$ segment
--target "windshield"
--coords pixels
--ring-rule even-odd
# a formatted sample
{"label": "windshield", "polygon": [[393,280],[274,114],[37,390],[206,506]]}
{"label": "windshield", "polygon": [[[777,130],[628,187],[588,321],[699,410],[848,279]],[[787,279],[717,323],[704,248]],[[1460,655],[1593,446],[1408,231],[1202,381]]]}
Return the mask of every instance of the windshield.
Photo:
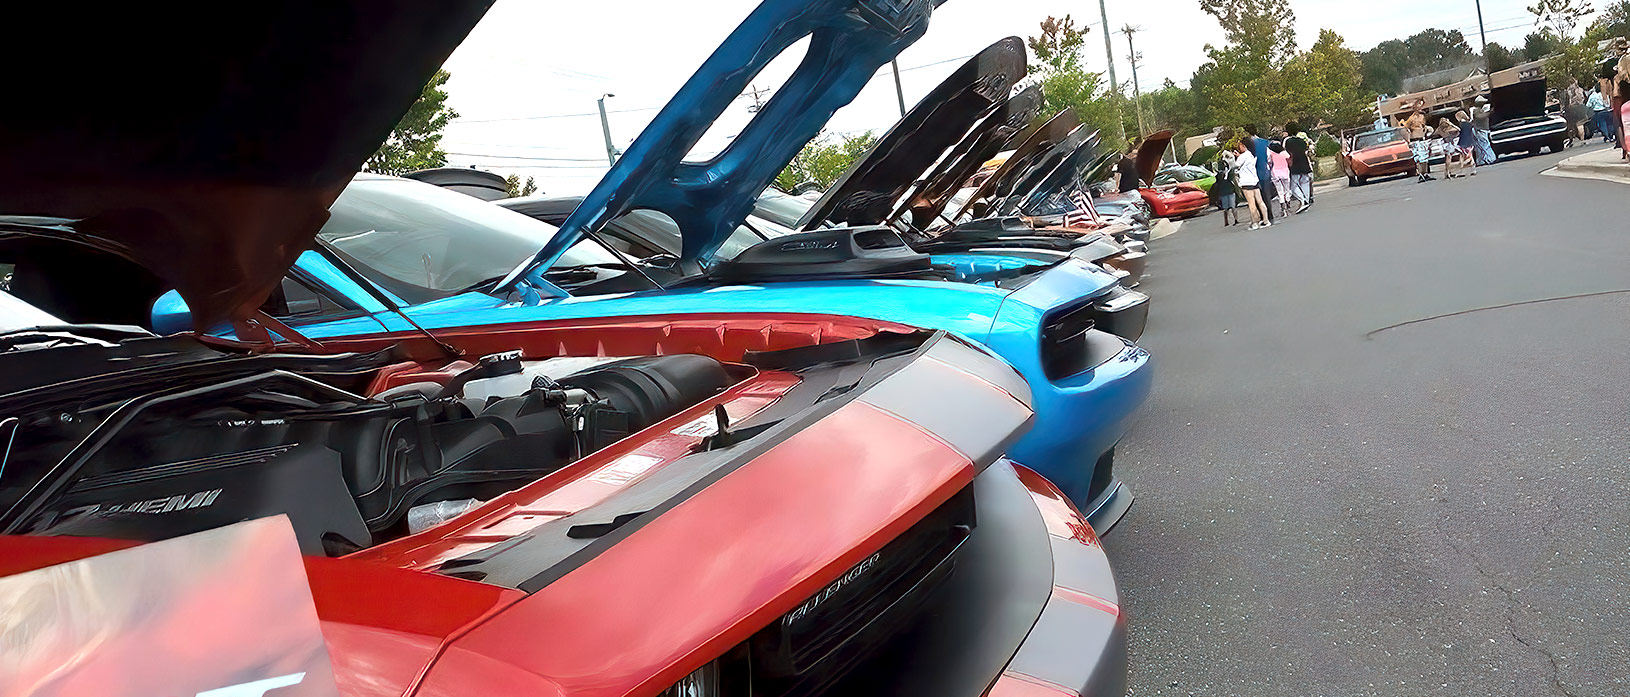
{"label": "windshield", "polygon": [[[629,211],[612,222],[610,226],[620,228],[635,237],[676,252],[681,248],[681,235],[678,225],[667,215],[647,209]],[[729,260],[763,240],[746,226],[739,226],[714,254],[716,260]],[[758,221],[750,217],[749,223],[771,236],[777,235]]]}
{"label": "windshield", "polygon": [[56,326],[66,324],[63,321],[0,289],[0,333],[41,326]]}
{"label": "windshield", "polygon": [[796,229],[799,221],[813,205],[814,201],[782,193],[772,189],[764,192],[755,202],[754,213],[759,217],[791,229]]}
{"label": "windshield", "polygon": [[1354,149],[1359,150],[1376,147],[1395,142],[1405,142],[1404,135],[1402,129],[1390,129],[1358,134],[1355,138]]}
{"label": "windshield", "polygon": [[[475,198],[421,182],[393,179],[361,179],[353,181],[330,209],[331,216],[317,236],[348,259],[366,277],[413,303],[461,292],[502,277],[535,253],[557,232],[554,226]],[[616,257],[593,245],[576,245],[565,254],[555,267],[618,263]]]}

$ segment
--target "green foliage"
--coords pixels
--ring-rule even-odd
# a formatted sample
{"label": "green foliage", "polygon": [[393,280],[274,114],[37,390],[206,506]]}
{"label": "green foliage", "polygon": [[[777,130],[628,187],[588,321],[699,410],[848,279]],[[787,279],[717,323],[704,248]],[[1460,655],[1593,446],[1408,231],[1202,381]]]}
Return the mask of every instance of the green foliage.
{"label": "green foliage", "polygon": [[1229,45],[1238,49],[1232,57],[1247,62],[1246,70],[1260,74],[1295,52],[1295,16],[1288,3],[1277,0],[1201,0],[1201,9],[1216,18],[1223,29]]}
{"label": "green foliage", "polygon": [[1548,30],[1543,29],[1531,33],[1525,37],[1522,52],[1523,61],[1530,61],[1539,60],[1562,49],[1563,45],[1563,40]]}
{"label": "green foliage", "polygon": [[1374,93],[1397,94],[1402,92],[1405,79],[1476,62],[1474,55],[1462,32],[1455,30],[1427,29],[1404,39],[1388,39],[1360,55],[1364,89]]}
{"label": "green foliage", "polygon": [[1591,30],[1602,38],[1614,38],[1630,36],[1630,0],[1619,0],[1607,5],[1599,12],[1596,19],[1591,26]]}
{"label": "green foliage", "polygon": [[877,139],[870,130],[856,135],[842,135],[832,138],[823,134],[805,146],[776,178],[775,185],[783,190],[789,191],[806,182],[812,182],[823,189],[830,186],[862,156],[874,146]]}
{"label": "green foliage", "polygon": [[1317,157],[1325,157],[1337,155],[1340,151],[1340,143],[1327,134],[1321,134],[1314,146],[1314,155]]}
{"label": "green foliage", "polygon": [[529,175],[523,184],[518,174],[510,174],[505,179],[505,183],[508,197],[512,198],[523,196],[529,196],[537,191],[537,187],[534,178]]}
{"label": "green foliage", "polygon": [[1598,25],[1592,25],[1577,40],[1568,42],[1550,57],[1546,59],[1544,66],[1548,88],[1555,89],[1566,88],[1571,80],[1575,80],[1583,87],[1588,87],[1596,84],[1596,68],[1602,56],[1596,47],[1599,40],[1607,38],[1606,29]]}
{"label": "green foliage", "polygon": [[1565,43],[1571,43],[1575,29],[1583,22],[1586,17],[1594,12],[1586,0],[1538,0],[1536,4],[1525,8],[1536,17],[1536,25],[1542,25]]}
{"label": "green foliage", "polygon": [[1321,121],[1340,127],[1353,126],[1370,120],[1372,96],[1362,88],[1361,61],[1358,54],[1345,46],[1343,38],[1333,30],[1323,29],[1313,46],[1306,52],[1291,59],[1285,66],[1281,80],[1287,92],[1286,114],[1298,114],[1311,124]]}
{"label": "green foliage", "polygon": [[1496,42],[1489,42],[1485,56],[1487,61],[1489,71],[1499,71],[1513,67],[1522,61],[1519,54]]}
{"label": "green foliage", "polygon": [[398,175],[418,170],[444,166],[447,161],[446,154],[439,146],[443,131],[449,122],[459,115],[445,104],[448,96],[443,87],[451,76],[446,70],[438,70],[424,87],[419,97],[409,109],[374,155],[367,160],[364,166],[366,171],[384,174]]}
{"label": "green foliage", "polygon": [[1050,16],[1041,22],[1041,33],[1037,36],[1027,38],[1027,43],[1033,56],[1039,63],[1031,68],[1037,71],[1071,71],[1080,69],[1080,51],[1090,27],[1086,26],[1077,27],[1070,15],[1066,14],[1061,20]]}

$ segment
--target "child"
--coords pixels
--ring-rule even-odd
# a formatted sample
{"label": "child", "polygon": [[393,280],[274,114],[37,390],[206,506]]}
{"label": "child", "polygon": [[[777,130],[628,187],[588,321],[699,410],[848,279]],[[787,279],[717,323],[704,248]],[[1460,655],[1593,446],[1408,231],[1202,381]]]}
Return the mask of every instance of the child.
{"label": "child", "polygon": [[1289,215],[1288,204],[1291,195],[1290,180],[1290,155],[1285,150],[1281,142],[1275,141],[1269,144],[1269,155],[1271,176],[1275,192],[1275,199],[1278,203],[1281,216]]}
{"label": "child", "polygon": [[1237,204],[1236,159],[1233,143],[1223,149],[1216,163],[1216,180],[1211,190],[1216,197],[1218,206],[1222,212],[1224,227],[1240,223],[1235,208]]}

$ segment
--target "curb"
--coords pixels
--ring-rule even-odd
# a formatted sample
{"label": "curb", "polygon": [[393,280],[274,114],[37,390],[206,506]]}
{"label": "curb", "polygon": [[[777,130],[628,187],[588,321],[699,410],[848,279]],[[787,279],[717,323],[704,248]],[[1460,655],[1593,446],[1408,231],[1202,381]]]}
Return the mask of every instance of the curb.
{"label": "curb", "polygon": [[1553,167],[1541,173],[1545,175],[1568,178],[1608,181],[1623,184],[1630,184],[1630,164],[1595,161],[1586,161],[1593,153],[1575,156],[1563,160]]}

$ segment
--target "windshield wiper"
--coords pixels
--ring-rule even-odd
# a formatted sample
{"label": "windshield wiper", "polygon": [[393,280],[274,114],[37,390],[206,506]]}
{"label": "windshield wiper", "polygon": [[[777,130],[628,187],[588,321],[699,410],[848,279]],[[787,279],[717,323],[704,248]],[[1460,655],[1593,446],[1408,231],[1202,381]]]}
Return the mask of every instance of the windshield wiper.
{"label": "windshield wiper", "polygon": [[447,343],[418,324],[392,300],[368,279],[332,250],[322,243],[313,247],[317,252],[389,310],[402,318],[414,329],[428,338],[452,358],[460,358],[464,353]]}

